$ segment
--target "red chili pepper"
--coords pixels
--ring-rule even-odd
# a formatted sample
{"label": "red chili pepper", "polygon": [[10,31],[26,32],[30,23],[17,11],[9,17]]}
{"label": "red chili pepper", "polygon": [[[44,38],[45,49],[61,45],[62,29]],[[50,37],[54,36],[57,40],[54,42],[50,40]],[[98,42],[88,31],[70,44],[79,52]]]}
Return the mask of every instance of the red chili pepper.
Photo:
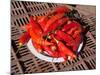
{"label": "red chili pepper", "polygon": [[46,24],[49,19],[48,16],[44,16],[38,20],[38,22],[43,30],[44,32],[44,28]]}
{"label": "red chili pepper", "polygon": [[71,59],[75,58],[76,56],[72,51],[71,49],[67,48],[67,46],[65,46],[62,42],[57,40],[57,39],[54,38],[54,39],[57,43],[59,49],[58,50],[66,55],[71,57]]}
{"label": "red chili pepper", "polygon": [[44,33],[44,35],[46,35],[50,32],[54,30],[58,27],[61,26],[69,20],[69,18],[62,18],[58,20],[49,26],[48,28]]}
{"label": "red chili pepper", "polygon": [[65,33],[62,31],[58,30],[56,33],[58,37],[59,35],[58,39],[60,36],[60,39],[64,40],[66,42],[70,45],[72,45],[70,46],[74,45],[74,40],[70,35]]}
{"label": "red chili pepper", "polygon": [[30,38],[30,36],[28,32],[25,33],[19,37],[19,44],[20,46],[28,42]]}
{"label": "red chili pepper", "polygon": [[39,44],[43,44],[50,45],[53,43],[48,42],[48,41],[43,39],[42,36],[43,35],[39,35],[34,31],[33,27],[28,27],[29,29],[28,28],[29,32],[29,33],[33,41]]}
{"label": "red chili pepper", "polygon": [[33,29],[34,28],[30,28],[29,32],[32,39],[34,43],[35,42],[39,44],[41,43],[41,37],[37,35]]}
{"label": "red chili pepper", "polygon": [[62,30],[63,31],[67,31],[72,28],[75,27],[79,28],[80,29],[81,29],[80,24],[74,21],[70,23],[65,25]]}
{"label": "red chili pepper", "polygon": [[73,47],[73,51],[76,52],[77,52],[78,47],[81,41],[81,37],[79,33],[75,38],[75,45]]}
{"label": "red chili pepper", "polygon": [[48,45],[49,45],[53,44],[45,40],[40,36],[37,35],[33,30],[34,29],[30,29],[30,35],[33,41],[34,42],[35,42],[41,45],[41,44],[45,45],[43,44]]}
{"label": "red chili pepper", "polygon": [[66,6],[58,6],[55,8],[55,12],[59,13],[70,12],[71,10]]}
{"label": "red chili pepper", "polygon": [[30,18],[30,23],[29,24],[33,27],[35,32],[37,33],[35,34],[42,35],[42,31],[38,23],[37,24],[31,15]]}
{"label": "red chili pepper", "polygon": [[54,57],[58,57],[58,52],[56,51],[51,51],[53,50],[49,47],[50,46],[42,45],[43,49],[51,56]]}
{"label": "red chili pepper", "polygon": [[42,52],[42,49],[40,44],[36,44],[38,43],[32,41],[33,45],[39,53]]}
{"label": "red chili pepper", "polygon": [[55,15],[48,20],[44,28],[44,32],[45,31],[49,28],[50,25],[54,23],[54,22],[58,20],[64,16],[64,13],[59,13]]}

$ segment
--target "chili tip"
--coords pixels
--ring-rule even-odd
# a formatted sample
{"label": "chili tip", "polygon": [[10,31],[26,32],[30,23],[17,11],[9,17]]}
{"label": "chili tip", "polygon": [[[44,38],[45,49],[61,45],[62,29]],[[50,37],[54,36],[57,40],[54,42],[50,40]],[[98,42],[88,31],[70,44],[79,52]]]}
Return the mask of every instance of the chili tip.
{"label": "chili tip", "polygon": [[51,50],[54,51],[56,50],[56,46],[51,46]]}
{"label": "chili tip", "polygon": [[68,60],[71,60],[71,58],[72,57],[68,56]]}
{"label": "chili tip", "polygon": [[39,53],[42,53],[42,50],[40,48]]}
{"label": "chili tip", "polygon": [[21,48],[23,45],[24,44],[20,43],[19,44],[18,48]]}

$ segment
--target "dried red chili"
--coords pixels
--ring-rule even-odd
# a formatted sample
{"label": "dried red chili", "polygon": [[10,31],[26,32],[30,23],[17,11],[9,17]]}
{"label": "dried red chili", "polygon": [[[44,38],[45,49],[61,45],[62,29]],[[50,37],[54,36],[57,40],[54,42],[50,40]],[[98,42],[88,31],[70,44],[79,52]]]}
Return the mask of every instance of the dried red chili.
{"label": "dried red chili", "polygon": [[61,41],[59,41],[53,37],[54,39],[57,43],[57,45],[59,49],[58,50],[64,54],[71,57],[71,59],[73,59],[77,56],[71,51],[73,50],[71,50],[64,45]]}
{"label": "dried red chili", "polygon": [[59,29],[56,33],[57,36],[60,36],[57,38],[61,37],[59,38],[63,40],[71,46],[75,45],[74,44],[74,39],[68,34],[67,34],[60,30]]}
{"label": "dried red chili", "polygon": [[71,10],[66,6],[58,6],[55,8],[55,12],[59,13],[70,12]]}
{"label": "dried red chili", "polygon": [[64,13],[59,13],[55,15],[48,20],[44,28],[44,31],[46,31],[50,25],[54,23],[56,21],[64,16]]}
{"label": "dried red chili", "polygon": [[63,31],[67,31],[72,28],[75,27],[79,28],[80,29],[81,29],[81,25],[78,23],[74,21],[70,23],[65,25],[62,30]]}
{"label": "dried red chili", "polygon": [[34,42],[35,42],[41,45],[41,44],[45,44],[48,45],[53,44],[43,39],[41,35],[37,35],[35,31],[34,32],[33,28],[30,28],[29,31],[31,37],[33,41]]}
{"label": "dried red chili", "polygon": [[58,52],[57,51],[53,51],[49,46],[43,45],[42,44],[43,49],[51,56],[54,57],[58,57]]}
{"label": "dried red chili", "polygon": [[58,20],[49,26],[48,28],[44,33],[44,35],[46,35],[50,32],[54,30],[58,27],[61,26],[69,20],[69,18],[62,18]]}
{"label": "dried red chili", "polygon": [[30,38],[30,36],[28,32],[25,32],[24,34],[19,37],[19,44],[20,46],[28,42]]}
{"label": "dried red chili", "polygon": [[37,33],[35,34],[42,35],[42,30],[39,25],[33,18],[34,17],[30,16],[30,23],[29,24],[33,27],[35,32]]}
{"label": "dried red chili", "polygon": [[48,16],[44,16],[38,20],[38,22],[43,30],[44,32],[44,28],[46,24],[49,19]]}
{"label": "dried red chili", "polygon": [[81,42],[81,35],[79,33],[75,38],[75,45],[73,47],[73,51],[76,52],[77,52],[78,47]]}

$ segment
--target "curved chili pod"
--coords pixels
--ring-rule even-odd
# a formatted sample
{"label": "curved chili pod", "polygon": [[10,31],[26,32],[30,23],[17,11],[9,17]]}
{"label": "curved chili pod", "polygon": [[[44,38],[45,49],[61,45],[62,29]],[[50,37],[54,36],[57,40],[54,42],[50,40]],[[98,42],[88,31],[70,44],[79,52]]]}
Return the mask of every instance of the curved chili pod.
{"label": "curved chili pod", "polygon": [[58,52],[54,51],[52,51],[50,47],[45,45],[42,45],[43,49],[51,56],[54,57],[58,57]]}
{"label": "curved chili pod", "polygon": [[35,42],[39,44],[41,44],[41,37],[37,35],[33,29],[34,28],[30,28],[29,32],[31,37],[34,43]]}
{"label": "curved chili pod", "polygon": [[19,37],[19,41],[20,45],[22,45],[28,42],[30,38],[30,36],[28,32],[25,32],[24,34]]}
{"label": "curved chili pod", "polygon": [[77,50],[82,40],[81,38],[81,34],[77,34],[79,35],[76,35],[75,40],[75,45],[73,47],[73,51],[76,52],[77,52]]}
{"label": "curved chili pod", "polygon": [[33,18],[34,17],[30,16],[30,23],[29,24],[33,27],[35,32],[37,33],[35,34],[42,35],[42,30],[39,25]]}
{"label": "curved chili pod", "polygon": [[59,41],[58,46],[62,52],[66,55],[71,56],[72,59],[76,57],[76,55],[71,51],[73,50],[71,50],[65,46],[61,41],[60,43]]}
{"label": "curved chili pod", "polygon": [[76,56],[72,51],[71,49],[67,48],[67,46],[66,46],[60,41],[59,41],[53,37],[54,39],[57,43],[57,45],[59,49],[58,50],[66,55],[71,57],[71,59],[77,58],[76,57]]}
{"label": "curved chili pod", "polygon": [[74,21],[70,23],[65,25],[64,26],[62,30],[63,31],[67,31],[72,28],[75,27],[79,28],[80,29],[81,29],[81,25],[78,23]]}
{"label": "curved chili pod", "polygon": [[49,45],[53,44],[45,40],[40,36],[36,34],[32,28],[31,27],[29,32],[31,37],[33,41],[34,42],[35,42],[41,45],[42,44]]}
{"label": "curved chili pod", "polygon": [[38,22],[43,30],[44,32],[44,28],[48,20],[49,20],[48,15],[46,16],[44,16],[38,20]]}
{"label": "curved chili pod", "polygon": [[59,13],[70,12],[71,10],[66,6],[58,6],[55,8],[55,12]]}
{"label": "curved chili pod", "polygon": [[61,37],[59,38],[65,41],[65,42],[72,46],[73,44],[74,46],[74,39],[68,34],[67,34],[60,30],[59,29],[56,33],[57,36],[60,36],[57,38]]}
{"label": "curved chili pod", "polygon": [[48,33],[56,29],[57,27],[61,26],[69,20],[69,18],[62,18],[58,20],[49,26],[47,30],[43,33],[43,35],[47,35]]}
{"label": "curved chili pod", "polygon": [[64,13],[59,13],[55,15],[48,20],[44,28],[44,31],[46,31],[50,25],[54,23],[56,21],[64,16]]}

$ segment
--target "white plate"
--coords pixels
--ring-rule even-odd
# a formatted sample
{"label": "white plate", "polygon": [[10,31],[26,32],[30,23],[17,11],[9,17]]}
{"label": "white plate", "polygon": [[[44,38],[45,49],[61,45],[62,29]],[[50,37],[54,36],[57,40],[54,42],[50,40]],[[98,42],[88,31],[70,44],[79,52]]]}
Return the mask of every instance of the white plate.
{"label": "white plate", "polygon": [[[27,45],[29,49],[32,53],[33,54],[40,59],[43,60],[50,62],[64,62],[64,61],[63,57],[55,58],[44,55],[38,52],[37,53],[37,49],[36,51],[32,43],[32,40],[30,39],[27,44]],[[82,42],[79,47],[78,50],[79,53],[83,45],[83,42]]]}

